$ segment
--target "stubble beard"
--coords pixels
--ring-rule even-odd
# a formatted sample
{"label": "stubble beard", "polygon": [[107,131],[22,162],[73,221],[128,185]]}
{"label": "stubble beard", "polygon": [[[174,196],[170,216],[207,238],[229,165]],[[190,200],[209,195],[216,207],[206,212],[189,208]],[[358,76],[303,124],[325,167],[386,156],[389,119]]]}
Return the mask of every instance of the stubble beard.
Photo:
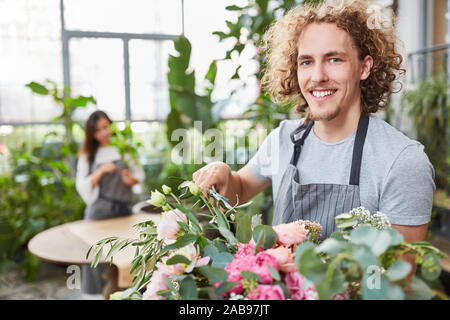
{"label": "stubble beard", "polygon": [[315,114],[313,110],[310,107],[310,119],[314,121],[330,121],[336,118],[341,112],[341,109],[338,105],[336,108],[329,113],[321,115],[319,114]]}

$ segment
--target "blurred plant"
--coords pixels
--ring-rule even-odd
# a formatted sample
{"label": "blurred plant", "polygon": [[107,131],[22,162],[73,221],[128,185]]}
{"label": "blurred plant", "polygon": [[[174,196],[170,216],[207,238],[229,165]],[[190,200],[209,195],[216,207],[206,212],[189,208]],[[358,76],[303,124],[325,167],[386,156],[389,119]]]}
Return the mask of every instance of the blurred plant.
{"label": "blurred plant", "polygon": [[[320,299],[330,299],[336,294],[345,293],[349,299],[380,300],[430,299],[435,296],[442,299],[449,299],[444,293],[433,288],[435,280],[440,276],[441,272],[440,258],[447,258],[445,254],[428,242],[421,241],[409,243],[405,242],[402,235],[395,229],[390,228],[390,224],[385,215],[378,213],[375,217],[371,217],[364,208],[360,207],[349,212],[336,216],[335,220],[340,231],[334,233],[319,245],[309,242],[305,242],[299,245],[296,252],[296,264],[301,274],[314,283]],[[411,270],[411,266],[407,261],[402,261],[400,257],[407,254],[414,257],[420,271],[413,276],[409,285],[409,289],[405,290],[407,277]]]}
{"label": "blurred plant", "polygon": [[140,164],[139,157],[138,149],[143,147],[142,142],[138,141],[134,134],[132,130],[130,121],[126,121],[125,126],[122,130],[118,128],[117,123],[114,123],[110,126],[114,136],[111,137],[110,144],[118,149],[121,156],[126,166],[128,166],[128,155],[136,164]]}
{"label": "blurred plant", "polygon": [[188,72],[191,52],[191,44],[185,36],[181,36],[174,41],[175,50],[179,53],[177,56],[170,55],[168,60],[169,70],[168,75],[169,91],[169,95],[171,110],[166,120],[167,128],[167,140],[174,146],[179,142],[172,140],[172,134],[176,129],[183,128],[188,129],[194,127],[194,121],[201,121],[201,129],[202,133],[208,129],[216,127],[220,120],[220,114],[223,108],[226,104],[227,100],[217,102],[213,102],[211,97],[214,87],[217,71],[216,60],[211,63],[204,79],[206,90],[206,95],[197,95],[196,90],[195,71]]}
{"label": "blurred plant", "polygon": [[86,107],[88,103],[96,104],[96,100],[91,96],[86,97],[81,95],[77,97],[72,97],[70,94],[71,90],[68,86],[60,90],[55,82],[47,79],[45,83],[30,82],[26,86],[30,88],[34,94],[51,96],[54,102],[61,107],[61,114],[53,119],[53,122],[63,124],[65,128],[65,134],[63,138],[64,143],[61,149],[63,156],[67,158],[69,162],[70,174],[74,175],[75,169],[75,155],[79,152],[79,147],[74,138],[73,130],[75,125],[78,125],[73,119],[73,115],[77,109]]}
{"label": "blurred plant", "polygon": [[450,86],[445,69],[441,67],[436,76],[431,77],[419,83],[417,89],[406,91],[402,98],[403,107],[407,109],[414,122],[415,127],[417,131],[418,139],[425,147],[425,151],[429,158],[435,169],[435,179],[437,187],[445,189],[450,195],[450,184],[449,180],[450,174],[450,150],[449,146],[450,136],[450,99],[449,94]]}
{"label": "blurred plant", "polygon": [[51,227],[64,223],[82,218],[85,205],[81,198],[77,195],[74,179],[69,176],[69,170],[67,166],[62,160],[62,153],[59,145],[44,144],[39,147],[35,147],[28,151],[25,144],[20,145],[17,149],[10,148],[10,159],[12,171],[0,176],[0,272],[4,272],[16,263],[20,263],[25,276],[25,280],[30,281],[35,280],[41,261],[27,251],[26,246],[29,240],[38,233]]}

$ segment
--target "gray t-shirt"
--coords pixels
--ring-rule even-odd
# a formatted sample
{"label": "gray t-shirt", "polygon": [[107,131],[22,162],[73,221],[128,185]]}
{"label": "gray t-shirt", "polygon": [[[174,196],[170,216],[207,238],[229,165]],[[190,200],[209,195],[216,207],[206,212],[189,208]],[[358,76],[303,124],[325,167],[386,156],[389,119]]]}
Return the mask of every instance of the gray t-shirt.
{"label": "gray t-shirt", "polygon": [[[421,225],[430,221],[434,189],[434,169],[423,149],[423,145],[416,141],[409,138],[383,120],[371,115],[363,151],[360,175],[360,196],[361,204],[373,214],[377,211],[384,213],[388,216],[392,224],[405,225]],[[336,184],[349,185],[353,147],[356,132],[339,142],[335,143],[328,143],[320,140],[312,129],[303,146],[297,165],[299,172],[301,184]],[[293,144],[290,138],[290,133],[296,129],[304,120],[284,120],[277,129],[272,131],[264,141],[255,155],[248,164],[253,175],[260,179],[272,181],[273,195],[275,200],[280,185],[282,176],[291,159],[293,151]]]}

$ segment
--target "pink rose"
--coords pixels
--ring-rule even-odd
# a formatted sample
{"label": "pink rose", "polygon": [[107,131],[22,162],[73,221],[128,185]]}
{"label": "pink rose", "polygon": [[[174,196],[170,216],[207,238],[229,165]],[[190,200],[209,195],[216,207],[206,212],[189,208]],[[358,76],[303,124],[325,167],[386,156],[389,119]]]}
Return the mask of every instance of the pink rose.
{"label": "pink rose", "polygon": [[300,220],[286,224],[280,224],[273,227],[277,235],[277,242],[286,247],[298,244],[306,240],[307,235],[309,231],[305,229],[303,224]]}
{"label": "pink rose", "polygon": [[290,272],[285,275],[284,281],[289,292],[291,300],[312,300],[317,299],[317,293],[313,285],[306,286],[306,279],[298,272]]}
{"label": "pink rose", "polygon": [[255,245],[254,243],[243,244],[239,243],[238,244],[238,251],[234,256],[235,258],[239,258],[247,256],[251,256],[255,255],[253,253]]}
{"label": "pink rose", "polygon": [[265,252],[261,252],[256,255],[256,267],[251,270],[250,271],[254,272],[259,275],[262,280],[263,283],[272,283],[273,280],[269,270],[268,265],[271,265],[274,269],[278,270],[279,268],[276,258]]}
{"label": "pink rose", "polygon": [[187,223],[187,216],[177,209],[162,213],[162,217],[157,227],[157,232],[158,234],[157,239],[160,240],[165,239],[176,240],[179,234],[180,230],[180,226],[177,221],[182,221]]}
{"label": "pink rose", "polygon": [[285,300],[285,297],[282,288],[278,285],[273,286],[271,285],[260,285],[262,284],[258,285],[249,293],[248,298],[250,300]]}
{"label": "pink rose", "polygon": [[292,270],[292,265],[294,269],[293,271],[297,270],[296,269],[293,258],[293,255],[290,249],[283,246],[279,246],[279,247],[271,249],[266,250],[265,253],[269,254],[272,256],[277,260],[280,270],[286,272],[290,272],[285,270]]}
{"label": "pink rose", "polygon": [[[259,252],[255,257],[250,245],[245,245],[236,253],[232,262],[225,266],[225,270],[228,275],[228,281],[233,282],[239,282],[239,284],[229,291],[238,294],[242,292],[243,288],[240,282],[244,279],[241,274],[242,271],[248,271],[256,273],[264,283],[271,283],[273,282],[268,265],[270,265],[278,271],[278,261],[272,256],[264,252]],[[248,255],[245,254],[252,251],[252,253]]]}
{"label": "pink rose", "polygon": [[162,272],[158,270],[155,270],[151,278],[146,290],[143,294],[143,300],[165,300],[168,298],[158,295],[157,292],[163,290],[167,290],[169,289],[163,277],[167,277],[167,275]]}

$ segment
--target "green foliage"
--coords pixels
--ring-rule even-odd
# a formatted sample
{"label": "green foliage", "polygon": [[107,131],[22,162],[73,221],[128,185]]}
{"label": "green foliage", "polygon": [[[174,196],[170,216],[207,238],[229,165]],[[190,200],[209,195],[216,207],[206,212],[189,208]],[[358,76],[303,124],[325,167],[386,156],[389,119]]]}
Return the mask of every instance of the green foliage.
{"label": "green foliage", "polygon": [[[63,156],[58,145],[45,144],[39,147],[35,147],[28,151],[24,143],[18,149],[10,149],[10,164],[12,171],[0,176],[0,234],[0,265],[10,264],[17,255],[21,255],[29,240],[38,233],[51,227],[82,218],[85,205],[76,192],[74,179],[68,176],[69,169],[62,160]],[[26,280],[30,281],[35,279],[39,268],[39,260],[25,252],[22,264]]]}
{"label": "green foliage", "polygon": [[166,121],[167,127],[167,139],[174,147],[179,141],[172,141],[172,134],[176,129],[183,128],[188,129],[194,127],[194,121],[201,121],[202,132],[217,126],[220,119],[220,113],[224,105],[224,101],[214,103],[211,98],[217,72],[216,60],[210,64],[209,69],[204,79],[206,90],[206,95],[200,95],[196,93],[195,71],[188,71],[191,52],[191,44],[185,36],[181,36],[174,41],[174,47],[178,54],[177,56],[170,55],[168,63],[169,67],[168,77],[169,89],[169,97],[171,109]]}
{"label": "green foliage", "polygon": [[417,89],[405,92],[402,99],[402,103],[406,106],[410,116],[412,117],[418,136],[418,140],[425,146],[425,151],[429,158],[435,169],[435,180],[438,188],[448,189],[450,184],[448,180],[450,175],[450,149],[447,142],[450,141],[450,102],[449,93],[450,87],[445,69],[441,68],[436,76],[431,77],[419,83]]}
{"label": "green foliage", "polygon": [[82,96],[72,97],[70,93],[71,91],[70,87],[65,87],[62,89],[58,88],[55,82],[47,79],[45,83],[30,82],[26,86],[30,88],[34,94],[46,95],[52,98],[56,105],[60,106],[62,112],[52,120],[56,123],[62,123],[65,128],[64,143],[61,148],[63,156],[70,158],[71,164],[70,162],[69,167],[73,171],[75,170],[73,157],[78,153],[78,145],[74,138],[73,132],[74,126],[78,124],[73,119],[73,115],[78,108],[85,108],[90,103],[96,105],[96,100],[91,96]]}
{"label": "green foliage", "polygon": [[255,251],[256,252],[258,252],[260,247],[264,248],[262,249],[267,249],[272,248],[275,244],[277,240],[277,235],[271,226],[265,225],[257,225],[253,230],[253,239],[257,245],[256,244]]}
{"label": "green foliage", "polygon": [[[133,279],[133,287],[121,294],[122,300],[138,294],[149,283],[158,262],[162,263],[158,270],[177,266],[164,280],[169,289],[156,293],[171,299],[224,299],[221,295],[238,284],[230,281],[224,268],[236,258],[232,255],[238,251],[238,240],[231,231],[231,225],[237,221],[247,224],[251,221],[238,210],[244,208],[249,204],[231,206],[226,198],[215,192],[214,188],[209,190],[210,199],[205,198],[203,194],[192,181],[185,181],[178,186],[182,193],[178,198],[166,185],[163,189],[164,194],[158,191],[152,192],[151,202],[167,211],[177,209],[184,213],[183,221],[178,220],[179,229],[176,234],[176,241],[167,243],[157,237],[158,232],[153,220],[137,225],[139,239],[120,239],[112,237],[101,240],[91,248],[95,256],[92,266],[96,266],[104,252],[104,248],[109,247],[105,256],[111,258],[120,250],[129,245],[136,246],[136,253],[132,263],[131,273],[136,272]],[[441,271],[439,259],[447,256],[427,242],[405,243],[400,233],[386,225],[382,230],[365,223],[354,228],[347,227],[319,244],[315,243],[317,236],[309,233],[308,240],[299,244],[295,250],[295,264],[299,272],[308,280],[313,283],[320,299],[332,299],[335,295],[347,293],[350,299],[428,299],[437,295],[442,298],[447,298],[444,294],[434,289],[430,281],[436,281]],[[277,235],[272,226],[258,224],[250,227],[251,236],[256,243],[254,255],[261,249],[272,249],[277,243]],[[249,271],[241,270],[241,284],[245,295],[252,291],[257,285],[263,283],[261,276]],[[410,264],[398,258],[406,254],[414,256],[420,269],[420,276],[413,277],[410,291],[404,292],[405,280],[411,270]],[[268,267],[273,281],[272,285],[280,285],[286,296],[290,296],[279,271],[272,267]],[[360,208],[338,216],[336,220],[359,219],[364,212]],[[206,226],[217,230],[221,236],[214,239],[206,237],[204,231]],[[194,209],[200,205],[202,216],[210,219],[207,223],[201,224]],[[310,233],[319,232],[314,224],[309,223]],[[240,237],[247,239],[247,231],[241,231]],[[372,222],[375,226],[382,227],[377,218]],[[196,200],[194,205],[184,199]],[[203,264],[197,264],[201,256]]]}
{"label": "green foliage", "polygon": [[111,137],[110,144],[118,149],[121,156],[127,166],[128,166],[128,161],[127,156],[129,155],[133,160],[136,164],[140,164],[138,156],[138,151],[142,146],[142,142],[138,141],[133,132],[131,128],[131,123],[126,120],[124,129],[120,130],[115,122],[111,126],[111,131],[113,132],[113,136]]}
{"label": "green foliage", "polygon": [[[178,250],[193,244],[199,248],[201,257],[210,257],[210,264],[196,269],[191,274],[173,275],[165,281],[171,290],[159,293],[172,299],[195,299],[199,297],[198,283],[208,283],[208,279],[213,282],[223,282],[221,286],[213,290],[212,295],[219,297],[221,291],[231,285],[227,281],[227,273],[222,269],[233,260],[233,255],[237,250],[238,241],[230,230],[232,222],[231,214],[238,212],[239,208],[245,208],[247,204],[231,206],[227,199],[218,194],[214,190],[210,190],[210,194],[215,201],[209,201],[202,193],[197,191],[195,184],[191,181],[186,181],[177,186],[181,191],[181,195],[176,197],[175,193],[164,185],[165,194],[154,191],[150,200],[161,206],[165,211],[177,209],[186,215],[188,223],[179,222],[181,232],[175,242],[166,245],[162,240],[158,240],[156,227],[153,221],[148,221],[135,226],[140,238],[135,239],[121,239],[114,237],[103,239],[90,248],[87,253],[87,257],[92,253],[94,258],[90,266],[95,267],[105,252],[107,259],[112,259],[117,252],[130,245],[136,246],[136,253],[131,265],[130,273],[134,272],[132,288],[121,295],[122,299],[134,295],[140,295],[139,291],[147,285],[156,267],[156,263],[166,257],[165,265],[170,266],[177,264],[183,264],[188,268],[195,268],[195,262],[191,261]],[[201,214],[211,220],[202,226],[194,210],[198,203],[203,203],[202,209],[207,209],[208,213]],[[213,240],[207,238],[204,231],[206,226],[215,230],[222,236]],[[273,229],[269,226],[270,230],[264,229],[258,233],[262,234],[273,243]],[[192,207],[192,198],[198,200]],[[158,195],[158,203],[155,202]]]}
{"label": "green foliage", "polygon": [[[295,261],[299,271],[309,280],[314,283],[319,295],[319,299],[331,299],[334,295],[350,291],[351,299],[377,300],[415,298],[431,298],[436,294],[425,281],[434,280],[439,276],[441,269],[439,259],[446,256],[427,242],[407,243],[403,241],[403,237],[394,229],[380,230],[368,225],[363,225],[351,231],[343,231],[342,238],[335,235],[327,239],[318,246],[308,242],[304,242],[297,248]],[[422,281],[417,275],[411,283],[411,289],[408,293],[404,292],[405,279],[411,270],[411,264],[397,259],[397,257],[406,254],[416,256],[416,263],[422,267]],[[348,290],[352,283],[361,284],[357,290]]]}

